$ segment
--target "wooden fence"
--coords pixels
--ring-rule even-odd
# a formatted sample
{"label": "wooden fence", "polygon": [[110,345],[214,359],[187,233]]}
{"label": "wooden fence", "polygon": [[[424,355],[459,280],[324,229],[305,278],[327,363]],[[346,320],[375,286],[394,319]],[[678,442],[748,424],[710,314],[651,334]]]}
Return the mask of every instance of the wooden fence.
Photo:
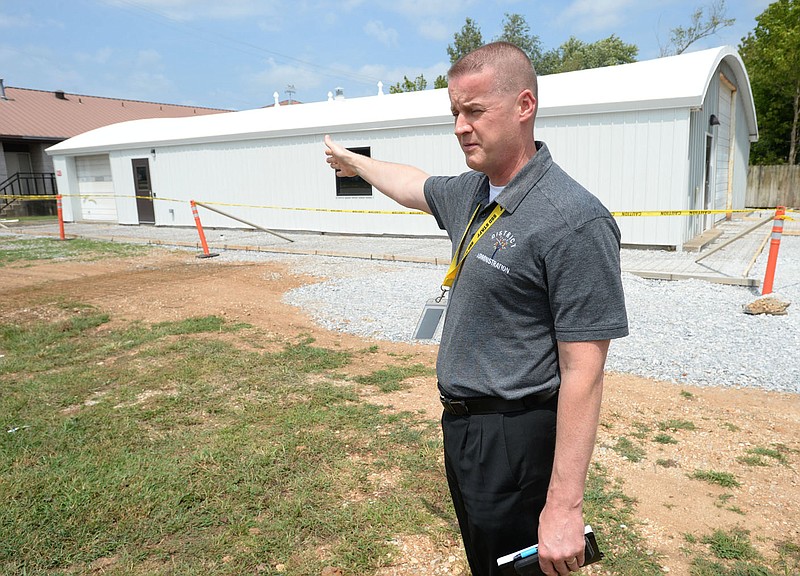
{"label": "wooden fence", "polygon": [[800,165],[778,165],[774,166],[750,166],[748,172],[748,178],[745,204],[747,207],[770,208],[778,206],[785,206],[791,208],[800,209]]}

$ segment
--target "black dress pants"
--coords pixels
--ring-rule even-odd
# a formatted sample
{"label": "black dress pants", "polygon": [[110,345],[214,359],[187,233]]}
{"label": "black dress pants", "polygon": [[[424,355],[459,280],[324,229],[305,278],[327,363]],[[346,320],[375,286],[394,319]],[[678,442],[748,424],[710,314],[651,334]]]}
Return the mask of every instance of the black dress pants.
{"label": "black dress pants", "polygon": [[541,405],[525,411],[499,414],[457,416],[444,412],[442,418],[446,474],[468,560],[473,576],[498,576],[497,558],[538,542],[539,516],[544,506],[552,470],[555,446],[557,396]]}

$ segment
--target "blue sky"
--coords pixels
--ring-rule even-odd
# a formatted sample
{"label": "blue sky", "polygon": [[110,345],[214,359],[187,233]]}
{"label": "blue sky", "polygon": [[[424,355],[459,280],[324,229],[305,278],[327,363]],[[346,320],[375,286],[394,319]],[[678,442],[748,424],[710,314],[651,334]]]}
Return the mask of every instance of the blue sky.
{"label": "blue sky", "polygon": [[[450,66],[446,49],[468,16],[477,22],[486,41],[499,35],[505,13],[522,13],[547,50],[558,46],[572,35],[588,43],[613,35],[639,47],[639,60],[655,58],[674,27],[688,25],[694,9],[710,5],[710,0],[338,0],[0,0],[0,76],[7,86],[64,91],[82,94],[242,110],[270,104],[276,91],[285,100],[289,84],[295,87],[294,99],[306,102],[325,100],[329,92],[340,86],[348,98],[377,94],[377,81],[383,81],[386,93],[391,84],[423,73],[430,83]],[[755,19],[769,4],[769,0],[726,0],[727,16],[736,19],[735,25],[693,46],[692,50],[728,44],[736,46],[755,25]]]}

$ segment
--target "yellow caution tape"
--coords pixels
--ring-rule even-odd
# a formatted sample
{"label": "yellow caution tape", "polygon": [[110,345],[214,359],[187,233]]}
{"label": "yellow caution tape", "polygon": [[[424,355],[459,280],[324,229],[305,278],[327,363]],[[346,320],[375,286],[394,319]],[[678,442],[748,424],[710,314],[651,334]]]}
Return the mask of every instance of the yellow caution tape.
{"label": "yellow caution tape", "polygon": [[[427,213],[420,211],[386,210],[365,210],[283,206],[269,205],[252,205],[237,203],[198,201],[203,204],[218,206],[294,211],[387,215],[427,215]],[[692,216],[716,214],[746,213],[771,211],[775,209],[764,209],[747,208],[743,209],[701,210],[666,210],[644,211],[614,211],[610,214],[615,217],[657,217]],[[168,202],[188,202],[188,200],[162,197],[99,194],[63,194],[62,197],[95,198],[112,198],[141,199]],[[27,196],[7,195],[0,195],[0,199],[39,200],[54,200],[56,196],[48,195]],[[800,211],[787,208],[786,213],[800,213]],[[782,216],[783,220],[797,221],[789,216]]]}
{"label": "yellow caution tape", "polygon": [[0,195],[0,199],[6,199],[29,200],[44,200],[55,201],[57,196],[53,195]]}
{"label": "yellow caution tape", "polygon": [[671,210],[649,211],[625,211],[611,212],[612,216],[619,217],[659,216],[687,216],[713,214],[744,213],[749,213],[758,210],[750,209],[728,209],[724,210]]}
{"label": "yellow caution tape", "polygon": [[342,209],[317,208],[305,207],[294,207],[267,205],[252,205],[232,203],[216,202],[209,202],[203,201],[200,203],[215,206],[239,207],[252,208],[297,211],[307,211],[337,213],[379,214],[384,215],[427,215],[427,213],[420,211],[406,211],[394,210],[390,211],[384,210],[364,210]]}
{"label": "yellow caution tape", "polygon": [[[365,210],[294,207],[267,205],[252,205],[236,203],[212,202],[203,201],[200,203],[215,206],[221,206],[279,210],[324,212],[335,213],[377,214],[382,215],[427,215],[427,213],[420,211],[382,210]],[[155,201],[172,202],[188,202],[188,200],[160,197],[99,194],[62,194],[62,198],[72,197],[83,198],[108,198],[142,199]],[[8,196],[0,195],[0,198],[9,198],[31,200],[55,200],[56,196]]]}

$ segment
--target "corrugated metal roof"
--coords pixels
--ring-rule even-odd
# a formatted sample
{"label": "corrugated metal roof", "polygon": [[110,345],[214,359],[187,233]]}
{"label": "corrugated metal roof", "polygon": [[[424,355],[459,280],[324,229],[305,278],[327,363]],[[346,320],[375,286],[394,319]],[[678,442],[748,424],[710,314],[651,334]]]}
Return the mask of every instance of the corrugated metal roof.
{"label": "corrugated metal roof", "polygon": [[[447,124],[453,122],[446,88],[414,92],[258,109],[190,119],[143,120],[108,126],[70,139],[48,149],[48,154],[85,153],[130,148],[269,138],[397,127]],[[713,76],[722,60],[727,61],[736,74],[736,80],[743,94],[751,137],[757,134],[755,111],[748,78],[741,59],[732,47],[723,47],[670,57],[617,66],[539,77],[539,115],[546,116],[685,107],[701,108]]]}
{"label": "corrugated metal roof", "polygon": [[111,124],[145,118],[164,118],[187,117],[221,113],[227,110],[116,99],[67,93],[35,90],[23,88],[5,87],[5,99],[0,98],[0,138],[30,138],[48,140],[61,140]]}
{"label": "corrugated metal roof", "polygon": [[747,91],[746,100],[752,103],[749,80],[742,61],[735,49],[730,46],[711,49],[623,65],[592,69],[542,77],[540,89],[540,110],[549,115],[576,113],[674,108],[698,108],[702,106],[712,79],[722,61],[726,61],[737,76],[735,80],[740,89]]}

